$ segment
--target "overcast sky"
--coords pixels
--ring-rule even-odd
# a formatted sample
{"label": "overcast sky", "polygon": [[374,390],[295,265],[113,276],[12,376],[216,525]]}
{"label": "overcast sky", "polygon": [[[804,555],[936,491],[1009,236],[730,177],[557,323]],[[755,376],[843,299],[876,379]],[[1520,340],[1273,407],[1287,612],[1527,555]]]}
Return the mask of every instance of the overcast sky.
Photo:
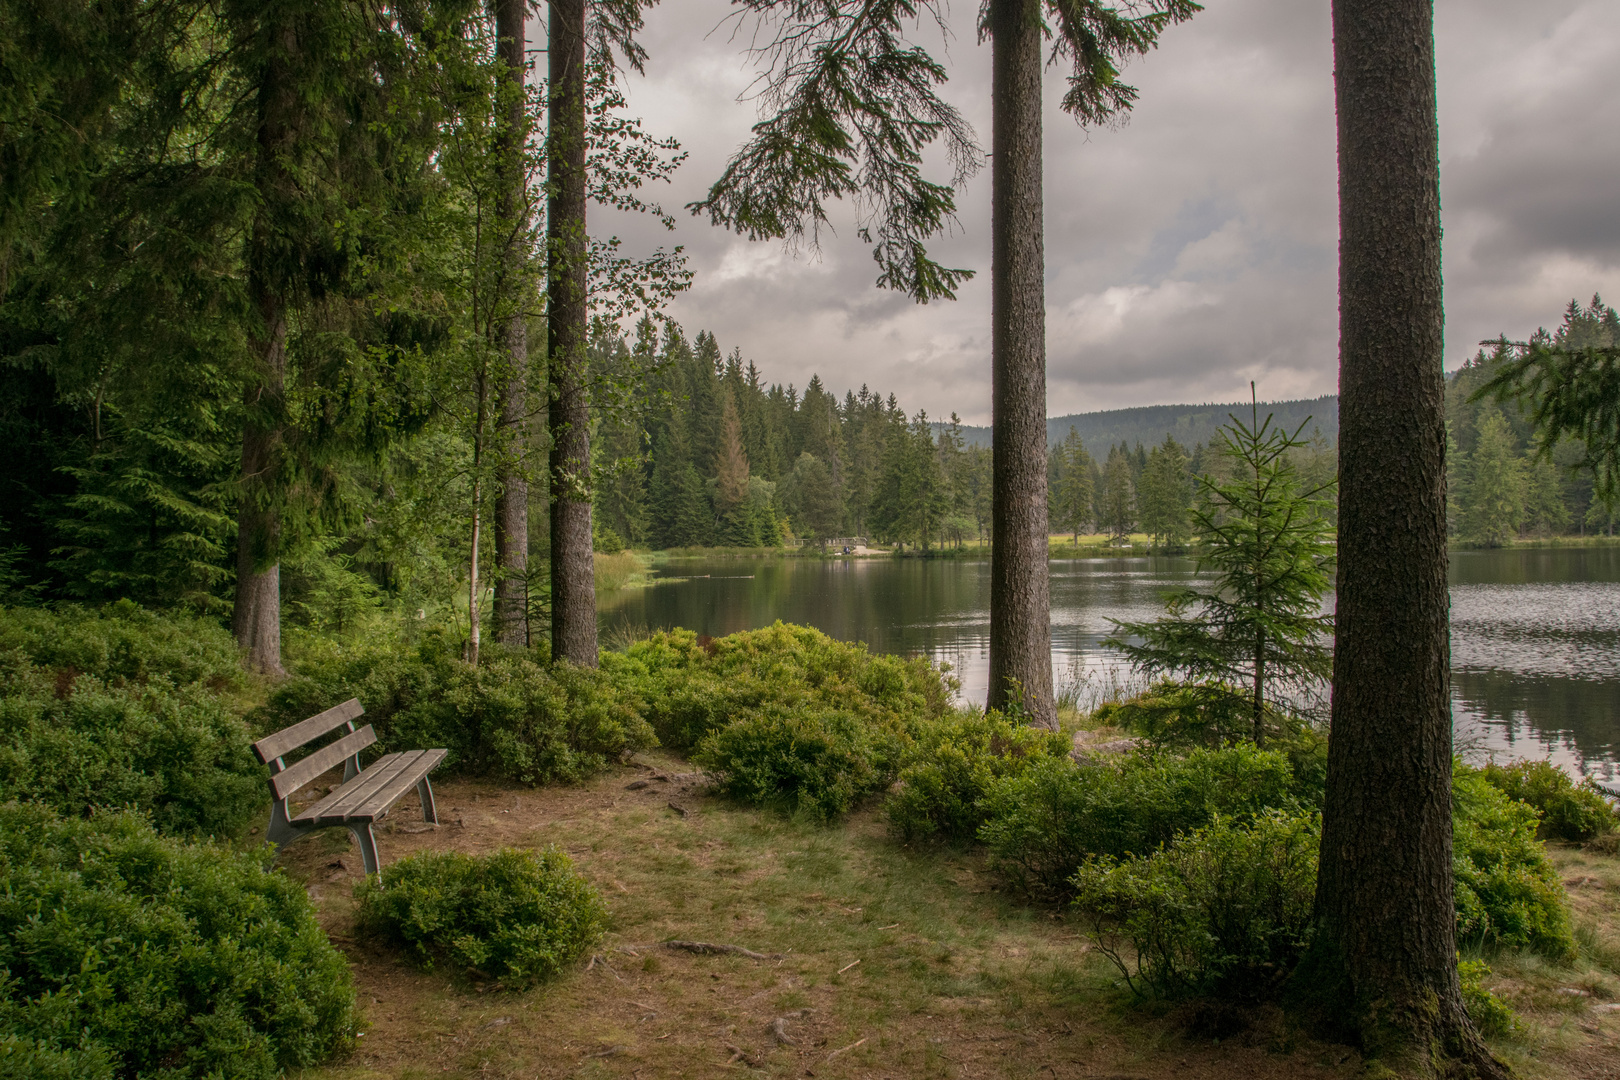
{"label": "overcast sky", "polygon": [[[1086,133],[1058,109],[1063,71],[1048,70],[1045,124],[1046,300],[1050,415],[1159,403],[1238,400],[1256,379],[1263,399],[1310,397],[1336,391],[1336,192],[1329,0],[1205,0],[1205,12],[1165,34],[1161,48],[1126,69],[1142,94],[1128,126]],[[1620,71],[1620,0],[1437,0],[1448,369],[1471,357],[1479,340],[1504,332],[1517,339],[1557,321],[1567,300],[1600,291],[1620,300],[1620,144],[1612,120],[1614,72]],[[873,286],[877,268],[855,234],[853,208],[844,207],[818,255],[743,240],[682,212],[674,235],[600,211],[592,220],[592,233],[617,232],[633,247],[684,244],[697,278],[671,312],[692,333],[704,328],[760,365],[769,380],[803,385],[814,371],[837,393],[863,384],[940,418],[954,410],[972,424],[989,420],[989,173],[985,170],[959,194],[960,228],[930,248],[941,261],[980,272],[952,301],[922,306]],[[671,209],[703,196],[758,117],[755,103],[739,100],[756,73],[729,24],[730,0],[666,0],[647,17],[647,75],[626,78],[631,109],[653,133],[676,136],[691,155],[669,188],[654,193]],[[972,31],[978,0],[960,0],[950,9],[954,41],[925,30],[916,38],[949,65],[948,96],[989,143],[989,52]]]}

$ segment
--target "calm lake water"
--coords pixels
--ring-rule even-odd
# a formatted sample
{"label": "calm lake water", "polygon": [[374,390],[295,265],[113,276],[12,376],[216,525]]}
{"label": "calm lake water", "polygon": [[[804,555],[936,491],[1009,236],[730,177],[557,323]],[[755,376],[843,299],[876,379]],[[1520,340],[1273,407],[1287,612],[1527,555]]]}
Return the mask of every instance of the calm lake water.
{"label": "calm lake water", "polygon": [[[1481,756],[1543,758],[1611,782],[1620,779],[1620,548],[1456,552],[1452,557],[1454,715],[1459,744]],[[602,629],[684,627],[716,637],[779,620],[814,626],[839,639],[865,642],[875,651],[924,654],[953,666],[965,700],[982,702],[988,685],[988,562],[872,559],[831,561],[774,558],[755,560],[680,560],[666,564],[650,587],[605,595],[599,604]],[[1196,576],[1194,562],[1174,558],[1061,559],[1051,562],[1053,660],[1056,683],[1081,679],[1088,688],[1126,676],[1115,653],[1101,645],[1114,620],[1146,620],[1162,613],[1164,595]]]}

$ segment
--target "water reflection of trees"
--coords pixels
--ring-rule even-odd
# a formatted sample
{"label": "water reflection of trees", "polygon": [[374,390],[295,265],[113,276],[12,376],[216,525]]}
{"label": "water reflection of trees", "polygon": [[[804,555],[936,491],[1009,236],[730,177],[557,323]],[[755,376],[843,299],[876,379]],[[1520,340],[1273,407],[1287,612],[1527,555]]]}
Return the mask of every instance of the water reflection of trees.
{"label": "water reflection of trees", "polygon": [[1590,766],[1620,761],[1620,748],[1617,744],[1617,711],[1616,688],[1612,683],[1558,676],[1533,676],[1495,671],[1455,671],[1452,678],[1455,697],[1462,706],[1486,724],[1498,730],[1509,745],[1530,740],[1540,746],[1568,748]]}
{"label": "water reflection of trees", "polygon": [[961,639],[961,626],[987,620],[988,564],[942,560],[842,560],[784,559],[774,560],[683,563],[669,569],[670,573],[706,579],[657,585],[618,597],[602,606],[604,624],[629,624],[655,628],[680,626],[714,637],[769,624],[778,619],[817,627],[837,639],[866,642],[874,651],[902,653],[930,650]]}
{"label": "water reflection of trees", "polygon": [[[874,651],[929,654],[978,672],[988,638],[988,563],[965,560],[886,559],[852,560],[766,558],[676,561],[665,565],[665,574],[700,578],[601,595],[600,624],[609,638],[624,639],[626,632],[682,626],[714,637],[769,624],[776,619],[815,626],[837,639],[866,642]],[[1591,632],[1563,627],[1547,641],[1534,632],[1491,633],[1494,618],[1482,616],[1473,645],[1459,640],[1456,660],[1471,667],[1453,674],[1459,720],[1472,713],[1490,730],[1491,742],[1532,758],[1553,751],[1562,759],[1581,759],[1611,778],[1620,774],[1620,694],[1615,681],[1526,672],[1536,658],[1573,645],[1611,657],[1616,643],[1612,631]],[[1089,665],[1110,662],[1096,644],[1109,630],[1108,618],[1150,618],[1162,608],[1163,594],[1188,580],[1194,564],[1185,560],[1135,559],[1055,560],[1052,566],[1053,642],[1062,659],[1081,655]],[[1620,568],[1606,561],[1620,556],[1620,548],[1584,552],[1566,549],[1458,554],[1474,560],[1459,577],[1487,584],[1522,574],[1533,581],[1617,580]],[[1516,671],[1481,670],[1487,664],[1521,668]],[[982,701],[982,687],[974,686],[968,697]],[[1582,671],[1578,658],[1568,670]]]}

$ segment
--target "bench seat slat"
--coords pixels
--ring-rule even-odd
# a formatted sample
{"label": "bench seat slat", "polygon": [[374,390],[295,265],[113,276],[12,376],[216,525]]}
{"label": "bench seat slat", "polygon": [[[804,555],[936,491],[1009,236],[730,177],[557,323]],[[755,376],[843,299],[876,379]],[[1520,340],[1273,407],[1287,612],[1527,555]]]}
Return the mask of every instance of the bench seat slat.
{"label": "bench seat slat", "polygon": [[420,752],[416,760],[398,773],[383,787],[375,792],[363,803],[348,813],[348,820],[374,820],[386,814],[393,804],[433,769],[447,754],[446,749],[428,749]]}
{"label": "bench seat slat", "polygon": [[412,788],[438,764],[447,752],[443,750],[402,751],[388,755],[374,763],[361,774],[292,819],[297,825],[316,826],[339,825],[354,821],[373,821],[385,815],[395,802]]}
{"label": "bench seat slat", "polygon": [[400,772],[408,768],[421,751],[406,751],[387,755],[372,764],[361,773],[294,818],[295,822],[314,824],[340,824],[347,820],[349,813]]}
{"label": "bench seat slat", "polygon": [[376,739],[372,726],[368,725],[317,750],[270,778],[271,787],[276,799],[286,798],[305,784],[339,763],[375,743]]}
{"label": "bench seat slat", "polygon": [[251,745],[261,764],[266,764],[329,732],[363,713],[363,708],[357,699],[352,699],[271,735]]}

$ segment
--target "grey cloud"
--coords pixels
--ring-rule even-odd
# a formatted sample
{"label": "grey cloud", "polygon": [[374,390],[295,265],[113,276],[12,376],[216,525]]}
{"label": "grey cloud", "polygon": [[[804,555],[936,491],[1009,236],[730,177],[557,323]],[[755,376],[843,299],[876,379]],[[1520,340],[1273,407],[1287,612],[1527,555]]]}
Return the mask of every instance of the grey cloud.
{"label": "grey cloud", "polygon": [[[1270,397],[1312,396],[1336,389],[1336,191],[1329,5],[1296,0],[1211,0],[1198,18],[1167,33],[1162,47],[1126,70],[1142,97],[1129,123],[1119,130],[1081,131],[1057,109],[1062,71],[1049,71],[1045,123],[1049,404],[1053,413],[1181,400],[1235,400],[1253,377]],[[1620,220],[1611,207],[1620,141],[1605,136],[1603,91],[1620,61],[1620,0],[1437,0],[1450,364],[1464,359],[1478,339],[1554,321],[1570,296],[1620,291]],[[816,371],[829,386],[892,390],[908,408],[988,419],[988,174],[959,192],[960,230],[933,245],[939,258],[980,272],[954,302],[920,306],[873,288],[876,271],[847,207],[817,255],[743,241],[684,214],[673,236],[640,222],[599,215],[592,228],[617,230],[631,245],[685,244],[698,280],[671,312],[692,330],[704,327],[760,364],[769,379],[801,385]],[[693,155],[662,200],[671,208],[701,197],[757,117],[753,103],[736,101],[753,74],[727,29],[708,34],[731,10],[725,0],[678,0],[649,13],[649,76],[627,84],[633,110],[656,132],[676,135]],[[972,34],[973,4],[957,4],[947,92],[988,142],[988,54]]]}

